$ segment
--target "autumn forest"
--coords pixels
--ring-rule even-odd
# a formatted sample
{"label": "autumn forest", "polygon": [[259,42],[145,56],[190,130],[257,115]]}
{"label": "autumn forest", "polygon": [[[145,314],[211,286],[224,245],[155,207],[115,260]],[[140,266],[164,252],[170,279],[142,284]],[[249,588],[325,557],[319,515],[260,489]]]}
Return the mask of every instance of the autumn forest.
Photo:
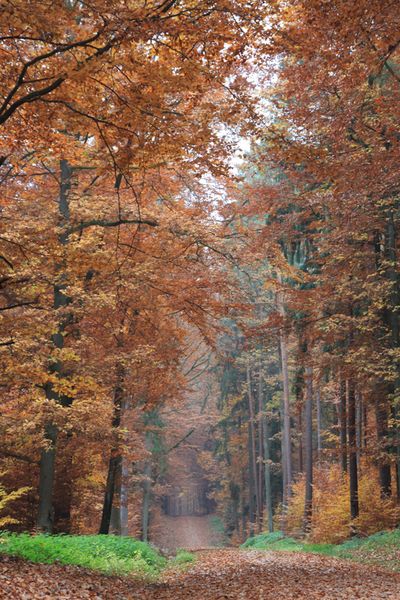
{"label": "autumn forest", "polygon": [[[178,586],[191,586],[193,599],[232,598],[398,598],[399,578],[347,560],[353,560],[400,572],[400,244],[400,9],[393,0],[105,0],[1,1],[0,12],[0,348],[1,359],[0,486],[0,598],[187,598]],[[296,560],[308,561],[307,588],[282,587],[298,568]],[[204,588],[198,573],[216,573],[227,587]],[[113,584],[100,573],[90,587],[92,569],[126,578]],[[250,584],[255,557],[259,557],[258,596]],[[29,576],[48,596],[22,591]],[[333,565],[330,584],[317,578],[327,564]],[[21,596],[14,595],[12,579],[19,568]],[[105,564],[92,565],[84,555],[102,556],[106,552]],[[74,576],[59,563],[90,569]],[[228,580],[239,562],[247,575]],[[129,578],[135,570],[146,577],[133,584]],[[46,573],[35,563],[56,563]],[[334,591],[323,597],[320,590],[332,584]],[[50,587],[63,580],[65,589]]]}

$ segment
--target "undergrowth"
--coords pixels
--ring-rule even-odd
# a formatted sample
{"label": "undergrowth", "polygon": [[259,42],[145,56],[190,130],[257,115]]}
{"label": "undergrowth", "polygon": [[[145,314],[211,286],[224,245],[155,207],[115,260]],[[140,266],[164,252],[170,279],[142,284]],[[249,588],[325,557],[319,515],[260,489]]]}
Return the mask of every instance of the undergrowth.
{"label": "undergrowth", "polygon": [[400,572],[400,528],[392,531],[382,531],[365,538],[355,537],[341,544],[325,544],[311,543],[285,536],[281,531],[270,533],[263,533],[247,539],[241,546],[241,548],[251,549],[281,551],[289,551],[315,553],[381,566],[391,570]]}
{"label": "undergrowth", "polygon": [[51,564],[56,563],[80,566],[100,571],[107,574],[144,576],[142,577],[156,577],[167,565],[168,561],[155,549],[148,544],[131,538],[108,535],[90,535],[76,536],[72,535],[18,534],[2,533],[0,537],[0,553],[18,557],[35,562]]}

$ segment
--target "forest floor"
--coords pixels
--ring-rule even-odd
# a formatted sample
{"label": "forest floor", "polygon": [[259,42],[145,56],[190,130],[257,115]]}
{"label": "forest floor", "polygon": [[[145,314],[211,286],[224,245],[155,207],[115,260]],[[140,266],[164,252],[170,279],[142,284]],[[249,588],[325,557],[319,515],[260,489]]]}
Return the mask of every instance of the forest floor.
{"label": "forest floor", "polygon": [[400,600],[400,576],[377,568],[318,555],[231,549],[216,549],[199,552],[197,562],[188,569],[176,568],[165,572],[156,583],[144,583],[127,578],[106,576],[92,571],[70,566],[35,564],[8,557],[0,557],[0,600],[35,600],[39,599],[58,600],[68,599],[79,600],[218,600],[226,599],[239,600],[344,600]]}

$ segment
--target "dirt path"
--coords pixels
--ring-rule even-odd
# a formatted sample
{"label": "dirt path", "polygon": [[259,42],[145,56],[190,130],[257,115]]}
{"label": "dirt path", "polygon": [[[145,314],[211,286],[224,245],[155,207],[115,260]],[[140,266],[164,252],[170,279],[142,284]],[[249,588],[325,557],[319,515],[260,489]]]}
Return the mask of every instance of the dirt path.
{"label": "dirt path", "polygon": [[6,560],[0,561],[0,599],[10,600],[63,599],[86,600],[238,600],[378,600],[400,600],[400,576],[374,568],[315,555],[229,550],[222,549],[201,552],[195,565],[185,572],[169,572],[160,583],[143,585],[125,579],[102,576],[80,569],[55,565],[35,565],[20,561]]}
{"label": "dirt path", "polygon": [[201,516],[183,516],[175,517],[163,515],[160,518],[157,531],[152,531],[152,539],[156,546],[165,549],[175,550],[178,548],[184,548],[190,550],[196,550],[202,548],[207,548],[221,545],[221,535],[215,532],[212,526],[212,521],[213,515]]}

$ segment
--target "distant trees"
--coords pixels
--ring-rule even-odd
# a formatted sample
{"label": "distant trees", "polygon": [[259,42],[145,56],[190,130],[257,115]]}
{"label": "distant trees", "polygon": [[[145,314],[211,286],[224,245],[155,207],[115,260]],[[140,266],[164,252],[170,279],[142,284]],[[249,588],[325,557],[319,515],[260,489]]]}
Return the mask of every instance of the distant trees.
{"label": "distant trees", "polygon": [[[235,213],[245,213],[247,220],[247,251],[243,256],[246,265],[265,263],[264,281],[277,299],[277,306],[251,330],[243,324],[246,317],[235,316],[243,336],[242,348],[251,347],[259,335],[275,342],[275,360],[282,365],[280,388],[282,455],[277,459],[281,467],[281,500],[289,510],[283,526],[306,530],[319,539],[332,535],[327,522],[321,523],[321,511],[333,510],[336,495],[342,499],[341,484],[346,489],[347,503],[345,514],[347,533],[373,529],[398,522],[399,470],[398,370],[399,286],[398,243],[399,214],[398,197],[399,161],[399,16],[392,2],[332,3],[307,2],[287,2],[271,8],[269,50],[277,58],[266,66],[268,85],[263,96],[270,112],[264,129],[247,160],[246,181],[238,198]],[[336,488],[327,482],[328,472],[337,472],[336,463],[340,463],[342,474]],[[332,507],[322,501],[324,481]],[[375,497],[366,500],[366,478],[370,479],[369,494]],[[290,478],[289,453],[294,477]],[[291,483],[295,494],[288,498]],[[253,313],[259,310],[253,300]]]}

